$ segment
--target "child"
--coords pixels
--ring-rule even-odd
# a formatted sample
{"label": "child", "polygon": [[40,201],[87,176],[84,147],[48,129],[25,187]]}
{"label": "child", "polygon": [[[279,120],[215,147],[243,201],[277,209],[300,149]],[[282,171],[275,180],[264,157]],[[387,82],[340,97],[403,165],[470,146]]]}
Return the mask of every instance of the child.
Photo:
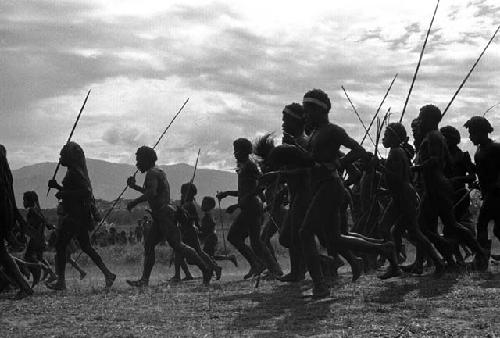
{"label": "child", "polygon": [[[197,191],[196,186],[192,183],[186,183],[181,186],[181,207],[185,213],[186,217],[180,224],[182,239],[185,243],[193,248],[207,265],[211,267],[215,272],[217,280],[220,280],[222,268],[216,264],[214,260],[201,248],[200,241],[198,237],[199,219],[194,201]],[[176,282],[180,280],[180,268],[182,268],[186,275],[185,281],[193,278],[192,277],[183,256],[175,253],[175,274],[170,281]]]}
{"label": "child", "polygon": [[[39,263],[45,266],[44,270],[51,275],[51,279],[55,277],[54,273],[50,268],[49,264],[43,257],[43,253],[46,249],[45,228],[54,229],[54,226],[48,223],[41,211],[39,203],[38,196],[35,191],[26,191],[23,195],[23,205],[27,212],[26,218],[27,220],[27,234],[29,235],[29,239],[23,259],[27,262],[34,263]],[[29,270],[33,276],[32,288],[37,284],[41,276],[41,269],[36,267],[28,267]]]}
{"label": "child", "polygon": [[199,230],[199,237],[203,245],[203,250],[211,257],[216,260],[230,260],[237,268],[238,263],[235,255],[215,255],[218,239],[215,228],[216,224],[212,216],[212,210],[216,207],[216,202],[214,198],[209,196],[205,196],[202,200],[201,210],[204,213],[202,218]]}

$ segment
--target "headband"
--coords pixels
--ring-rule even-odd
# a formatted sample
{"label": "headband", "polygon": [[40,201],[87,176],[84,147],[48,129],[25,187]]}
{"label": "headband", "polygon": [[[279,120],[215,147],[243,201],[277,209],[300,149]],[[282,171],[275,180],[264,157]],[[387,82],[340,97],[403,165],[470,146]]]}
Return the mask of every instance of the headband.
{"label": "headband", "polygon": [[303,117],[298,114],[294,111],[286,107],[285,107],[283,111],[283,114],[286,114],[294,118],[299,120],[303,120]]}
{"label": "headband", "polygon": [[303,103],[312,103],[317,105],[323,108],[328,111],[329,110],[328,105],[320,100],[315,98],[306,97],[304,98],[303,99]]}

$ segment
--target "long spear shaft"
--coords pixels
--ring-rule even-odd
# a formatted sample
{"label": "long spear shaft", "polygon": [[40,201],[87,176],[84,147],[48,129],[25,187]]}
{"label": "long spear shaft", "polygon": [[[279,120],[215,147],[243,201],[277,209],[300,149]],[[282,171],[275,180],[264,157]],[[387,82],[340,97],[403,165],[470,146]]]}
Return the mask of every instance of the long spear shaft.
{"label": "long spear shaft", "polygon": [[453,102],[455,98],[463,87],[475,68],[478,63],[493,40],[500,29],[500,25],[499,25],[493,35],[488,42],[477,59],[460,85],[454,94],[452,98],[446,107],[444,111],[441,116],[444,117],[444,116]]}
{"label": "long spear shaft", "polygon": [[[87,94],[81,107],[78,115],[74,123],[66,143],[67,144],[70,142],[78,123],[85,106],[89,96],[91,90],[89,89]],[[52,180],[54,180],[55,179],[57,174],[60,167],[60,162],[58,162],[53,175]],[[47,197],[51,189],[49,187],[46,195]]]}
{"label": "long spear shaft", "polygon": [[380,140],[382,130],[385,125],[387,120],[391,113],[391,107],[389,107],[388,110],[384,116],[382,122],[380,122],[380,119],[377,119],[377,129],[376,140],[375,151],[374,153],[376,158],[378,155],[378,148]]}
{"label": "long spear shaft", "polygon": [[193,174],[189,182],[190,183],[188,187],[188,192],[186,193],[191,193],[191,189],[195,189],[193,187],[193,183],[195,178],[198,164],[199,160],[200,152],[201,152],[201,148],[199,148],[198,151],[197,156],[194,167],[193,172]]}
{"label": "long spear shaft", "polygon": [[227,247],[225,238],[224,227],[223,216],[221,207],[220,203],[220,199],[218,199],[219,212],[219,216],[221,225],[222,236],[224,249],[224,251],[227,255]]}
{"label": "long spear shaft", "polygon": [[[114,201],[111,207],[107,212],[103,218],[94,232],[94,234],[104,222],[115,207],[118,203],[121,198],[128,188],[128,185],[124,187],[124,188],[117,198]],[[160,136],[156,143],[154,144],[153,148],[154,150],[164,136],[172,124],[179,115],[189,100],[189,98],[188,98],[181,107]],[[135,177],[139,171],[137,168],[133,175],[133,177]]]}
{"label": "long spear shaft", "polygon": [[396,73],[389,86],[380,104],[377,109],[377,110],[372,119],[362,140],[360,144],[361,145],[363,145],[364,141],[369,133],[370,130],[374,122],[378,115],[380,110],[394,83],[398,75],[397,73]]}
{"label": "long spear shaft", "polygon": [[[128,185],[125,187],[114,201],[112,205],[108,210],[104,216],[96,227],[93,232],[93,234],[95,234],[99,228],[103,225],[106,220],[118,203],[123,195],[126,191],[128,189]],[[189,100],[189,97],[183,104],[167,126],[162,133],[155,144],[154,144],[153,148],[154,150],[164,136],[172,124],[182,111]],[[136,170],[133,175],[134,178],[140,170]],[[81,253],[80,251],[80,253],[76,260],[80,257]]]}
{"label": "long spear shaft", "polygon": [[434,11],[429,27],[427,31],[425,40],[420,53],[418,62],[412,80],[404,105],[399,122],[400,123],[402,122],[409,99],[419,70],[423,56],[424,52],[430,33],[438,8],[439,4],[439,0],[438,0],[435,7]]}
{"label": "long spear shaft", "polygon": [[[355,114],[362,125],[366,133],[367,132],[368,132],[367,128],[364,123],[356,109],[347,92],[343,85],[341,87],[342,89]],[[375,146],[375,144],[370,134],[368,134],[368,136],[373,145]]]}
{"label": "long spear shaft", "polygon": [[500,104],[500,102],[496,103],[495,105],[493,105],[486,110],[483,114],[482,116],[485,117],[487,113]]}
{"label": "long spear shaft", "polygon": [[193,183],[195,178],[198,164],[199,160],[199,159],[201,148],[199,148],[198,151],[196,160],[193,172],[192,179],[191,177],[190,183]]}
{"label": "long spear shaft", "polygon": [[156,142],[153,146],[153,149],[155,149],[162,139],[173,123],[180,114],[189,100],[189,98],[188,97],[176,114],[172,119],[165,129]]}

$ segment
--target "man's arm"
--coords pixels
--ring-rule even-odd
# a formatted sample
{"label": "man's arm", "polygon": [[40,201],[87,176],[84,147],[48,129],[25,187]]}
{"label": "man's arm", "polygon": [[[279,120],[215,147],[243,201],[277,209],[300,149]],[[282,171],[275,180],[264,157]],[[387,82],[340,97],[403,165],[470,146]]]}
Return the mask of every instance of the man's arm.
{"label": "man's arm", "polygon": [[142,187],[137,185],[136,182],[135,178],[136,177],[132,176],[127,179],[127,184],[130,188],[139,192],[143,194],[145,193],[145,189]]}
{"label": "man's arm", "polygon": [[216,194],[216,198],[220,200],[223,199],[228,196],[237,197],[238,197],[238,191],[221,191]]}
{"label": "man's arm", "polygon": [[147,172],[145,180],[144,187],[142,190],[144,194],[137,198],[132,201],[127,205],[127,209],[130,210],[137,205],[152,199],[156,196],[156,194],[158,187],[158,179],[153,175]]}
{"label": "man's arm", "polygon": [[360,159],[366,156],[366,152],[362,146],[356,141],[350,137],[348,135],[342,143],[342,145],[351,150],[350,152],[340,159],[340,163],[342,168],[346,168],[346,167],[359,159]]}
{"label": "man's arm", "polygon": [[468,152],[464,152],[464,159],[465,163],[466,175],[464,176],[460,176],[454,177],[450,180],[461,183],[466,184],[472,184],[476,179],[476,168],[472,161]]}

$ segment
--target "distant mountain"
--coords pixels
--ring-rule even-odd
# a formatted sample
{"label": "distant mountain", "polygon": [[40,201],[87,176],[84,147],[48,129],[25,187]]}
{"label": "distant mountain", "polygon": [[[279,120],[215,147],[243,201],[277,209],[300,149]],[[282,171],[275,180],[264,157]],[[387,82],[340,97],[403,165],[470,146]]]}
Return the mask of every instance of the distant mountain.
{"label": "distant mountain", "polygon": [[[94,192],[95,197],[109,201],[114,200],[126,185],[126,179],[135,171],[135,167],[128,164],[114,163],[93,159],[87,159],[87,165]],[[28,190],[35,190],[38,194],[42,208],[53,208],[58,203],[54,196],[54,192],[50,193],[48,198],[45,197],[47,192],[47,182],[52,176],[57,163],[40,163],[13,170],[15,194],[18,205],[22,209],[22,193]],[[235,190],[237,186],[237,177],[235,173],[218,170],[202,169],[198,168],[194,182],[198,190],[197,200],[199,204],[204,196],[215,196],[217,190]],[[173,165],[165,165],[159,166],[166,172],[171,188],[171,197],[174,201],[180,198],[180,186],[191,179],[194,167],[182,163]],[[136,191],[127,191],[123,197],[129,199],[139,196]],[[57,178],[59,182],[65,174],[65,170],[62,166]],[[139,174],[136,180],[142,186],[144,175]]]}

